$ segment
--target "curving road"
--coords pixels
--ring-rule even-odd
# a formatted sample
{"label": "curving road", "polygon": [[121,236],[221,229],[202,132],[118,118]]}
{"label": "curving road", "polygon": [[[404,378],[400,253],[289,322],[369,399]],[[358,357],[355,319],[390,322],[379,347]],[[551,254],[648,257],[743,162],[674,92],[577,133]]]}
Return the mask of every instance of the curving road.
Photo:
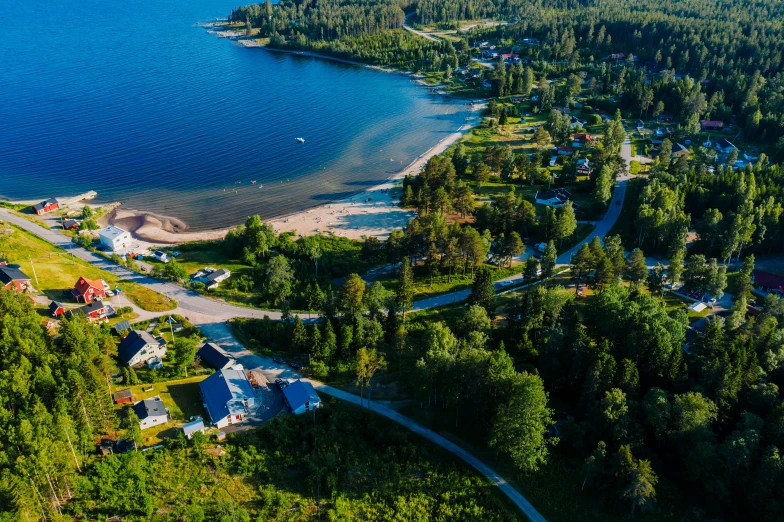
{"label": "curving road", "polygon": [[202,332],[235,358],[246,368],[259,368],[272,382],[276,378],[300,378],[311,383],[320,392],[359,406],[363,405],[378,414],[388,418],[452,453],[474,468],[496,486],[533,522],[546,522],[546,520],[526,498],[494,470],[459,446],[409,418],[378,402],[365,399],[361,405],[359,396],[303,377],[289,367],[275,363],[270,357],[260,356],[249,351],[236,341],[225,323],[212,323],[201,326]]}
{"label": "curving road", "polygon": [[403,28],[408,31],[415,34],[420,36],[428,40],[436,42],[440,42],[440,39],[437,38],[428,33],[414,29],[405,22],[412,16],[416,14],[413,12],[406,15],[403,24]]}
{"label": "curving road", "polygon": [[[608,234],[620,216],[623,207],[628,181],[632,176],[627,173],[616,178],[614,189],[608,210],[596,224],[594,231],[590,234],[582,241],[569,250],[558,256],[556,264],[563,265],[569,264],[573,255],[585,244],[593,241],[594,237],[599,237],[602,242],[604,237]],[[621,156],[627,165],[627,169],[632,160],[630,139],[627,137],[621,147]]]}
{"label": "curving road", "polygon": [[[204,335],[215,342],[249,369],[259,369],[273,377],[302,378],[293,369],[279,365],[270,358],[257,355],[249,351],[234,338],[227,324],[228,320],[235,317],[280,319],[280,312],[259,310],[236,306],[209,299],[173,283],[166,282],[131,271],[95,254],[73,244],[69,238],[10,212],[0,208],[0,218],[14,224],[71,253],[75,256],[125,279],[130,280],[179,300],[179,307],[174,312],[184,315],[201,330]],[[454,454],[473,467],[501,490],[533,522],[547,522],[544,518],[522,494],[509,484],[495,471],[462,448],[427,428],[383,405],[372,401],[365,404],[375,412],[396,422]],[[319,391],[356,405],[360,405],[360,397],[313,380],[305,378]],[[438,302],[434,301],[427,307],[438,306]]]}

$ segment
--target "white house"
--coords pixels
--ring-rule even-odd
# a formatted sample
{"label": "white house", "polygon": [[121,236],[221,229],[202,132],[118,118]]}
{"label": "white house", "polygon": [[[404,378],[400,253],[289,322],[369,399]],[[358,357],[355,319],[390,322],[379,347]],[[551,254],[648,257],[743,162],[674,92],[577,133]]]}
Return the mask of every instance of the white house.
{"label": "white house", "polygon": [[191,276],[192,281],[202,283],[209,289],[218,288],[219,283],[227,279],[231,276],[231,271],[226,269],[216,269],[212,267],[207,267],[197,272]]}
{"label": "white house", "polygon": [[145,331],[133,330],[123,339],[118,348],[118,354],[120,359],[127,365],[131,367],[141,366],[147,363],[154,358],[165,358],[167,349],[165,344],[156,339],[149,333]]}
{"label": "white house", "polygon": [[113,251],[122,251],[130,247],[132,240],[131,234],[127,231],[118,227],[111,225],[98,232],[100,244],[109,248]]}
{"label": "white house", "polygon": [[212,424],[218,428],[223,428],[230,425],[239,424],[245,421],[250,409],[255,405],[255,393],[243,370],[234,369],[220,369],[199,384],[204,406],[208,413]]}
{"label": "white house", "polygon": [[181,429],[185,437],[190,440],[196,432],[204,433],[206,428],[201,418],[197,418],[197,419],[190,422],[184,424]]}
{"label": "white house", "polygon": [[320,407],[321,403],[318,395],[310,382],[304,382],[298,379],[284,388],[283,389],[284,396],[291,409],[294,414],[301,414],[314,409]]}
{"label": "white house", "polygon": [[168,422],[170,418],[169,410],[165,407],[159,395],[151,398],[140,401],[134,404],[133,409],[140,421],[140,427],[142,430]]}
{"label": "white house", "polygon": [[535,203],[557,208],[563,206],[567,201],[571,199],[571,193],[565,189],[559,188],[558,188],[547,191],[537,191],[535,198]]}

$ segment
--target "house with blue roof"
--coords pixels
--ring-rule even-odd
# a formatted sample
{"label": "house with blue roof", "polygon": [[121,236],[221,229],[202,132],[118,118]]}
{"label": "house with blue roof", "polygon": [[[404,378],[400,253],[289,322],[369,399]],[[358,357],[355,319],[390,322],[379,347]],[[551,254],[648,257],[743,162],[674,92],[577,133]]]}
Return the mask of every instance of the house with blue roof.
{"label": "house with blue roof", "polygon": [[284,396],[291,409],[294,414],[301,414],[314,409],[320,407],[321,402],[319,397],[311,383],[297,380],[282,389]]}
{"label": "house with blue roof", "polygon": [[227,369],[231,367],[235,364],[235,360],[231,357],[225,354],[217,345],[207,342],[198,350],[197,355],[204,364],[218,370],[223,369]]}
{"label": "house with blue roof", "polygon": [[203,404],[208,413],[211,424],[219,428],[244,422],[249,412],[255,405],[255,393],[243,370],[232,369],[221,369],[199,383]]}

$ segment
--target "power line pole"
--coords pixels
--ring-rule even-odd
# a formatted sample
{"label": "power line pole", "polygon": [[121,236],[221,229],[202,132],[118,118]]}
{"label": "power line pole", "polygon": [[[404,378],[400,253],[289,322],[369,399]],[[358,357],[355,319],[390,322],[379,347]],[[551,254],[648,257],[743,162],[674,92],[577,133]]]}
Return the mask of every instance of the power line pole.
{"label": "power line pole", "polygon": [[32,257],[29,257],[29,259],[31,263],[32,270],[34,274],[35,282],[36,280],[36,286],[40,285],[39,284],[33,262]]}

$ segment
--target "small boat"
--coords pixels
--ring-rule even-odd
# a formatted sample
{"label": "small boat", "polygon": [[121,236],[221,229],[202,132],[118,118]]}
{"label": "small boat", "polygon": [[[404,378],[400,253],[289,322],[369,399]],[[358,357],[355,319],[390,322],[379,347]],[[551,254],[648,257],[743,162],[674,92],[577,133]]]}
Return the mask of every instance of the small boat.
{"label": "small boat", "polygon": [[296,137],[298,138],[295,138],[295,140],[301,143],[303,143],[306,141],[302,138],[300,137]]}

